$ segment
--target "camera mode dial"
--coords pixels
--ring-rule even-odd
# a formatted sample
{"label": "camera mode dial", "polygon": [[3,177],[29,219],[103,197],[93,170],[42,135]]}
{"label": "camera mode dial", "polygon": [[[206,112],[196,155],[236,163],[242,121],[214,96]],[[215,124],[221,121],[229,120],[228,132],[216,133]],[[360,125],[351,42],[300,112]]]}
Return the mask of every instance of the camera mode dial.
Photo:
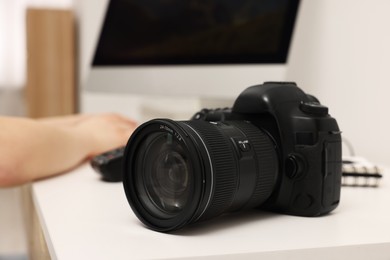
{"label": "camera mode dial", "polygon": [[311,102],[302,102],[300,105],[300,110],[305,113],[307,114],[319,116],[324,116],[328,115],[328,107],[324,106],[317,102],[313,102],[309,101]]}

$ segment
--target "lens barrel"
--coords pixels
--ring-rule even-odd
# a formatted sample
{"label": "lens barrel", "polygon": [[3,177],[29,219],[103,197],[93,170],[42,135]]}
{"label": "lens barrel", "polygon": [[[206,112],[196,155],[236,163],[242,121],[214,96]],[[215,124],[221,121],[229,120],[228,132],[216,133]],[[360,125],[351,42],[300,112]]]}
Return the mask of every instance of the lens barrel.
{"label": "lens barrel", "polygon": [[123,180],[125,192],[130,205],[137,216],[145,225],[157,231],[166,232],[178,229],[195,222],[212,218],[226,212],[258,207],[264,203],[273,191],[278,175],[278,163],[277,152],[273,140],[263,131],[249,122],[243,121],[211,122],[198,120],[190,121],[175,121],[167,119],[154,119],[140,126],[132,135],[126,147],[124,158],[124,171]]}

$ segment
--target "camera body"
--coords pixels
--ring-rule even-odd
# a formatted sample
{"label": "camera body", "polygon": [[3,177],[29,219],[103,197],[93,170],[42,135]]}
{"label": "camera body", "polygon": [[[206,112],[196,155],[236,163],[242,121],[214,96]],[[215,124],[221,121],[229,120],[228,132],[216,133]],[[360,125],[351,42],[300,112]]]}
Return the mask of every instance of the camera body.
{"label": "camera body", "polygon": [[265,201],[261,207],[286,214],[305,216],[317,216],[325,214],[336,208],[339,203],[340,197],[342,168],[341,135],[336,120],[328,114],[328,108],[320,104],[316,98],[306,94],[292,82],[267,82],[263,84],[250,87],[243,91],[236,100],[232,108],[208,110],[204,109],[193,116],[192,120],[219,121],[243,120],[249,122],[268,134],[273,141],[278,154],[279,172],[274,190],[269,198]]}
{"label": "camera body", "polygon": [[123,159],[123,183],[125,192],[130,205],[137,217],[147,226],[156,231],[167,232],[179,229],[187,225],[212,218],[228,212],[254,208],[263,208],[287,214],[303,216],[317,216],[325,214],[336,208],[339,203],[341,186],[341,136],[336,120],[328,114],[328,108],[320,104],[316,98],[306,94],[293,82],[267,82],[263,84],[250,87],[243,91],[236,100],[232,108],[209,110],[205,109],[195,114],[190,121],[176,121],[168,119],[154,119],[144,123],[135,130],[126,146]]}

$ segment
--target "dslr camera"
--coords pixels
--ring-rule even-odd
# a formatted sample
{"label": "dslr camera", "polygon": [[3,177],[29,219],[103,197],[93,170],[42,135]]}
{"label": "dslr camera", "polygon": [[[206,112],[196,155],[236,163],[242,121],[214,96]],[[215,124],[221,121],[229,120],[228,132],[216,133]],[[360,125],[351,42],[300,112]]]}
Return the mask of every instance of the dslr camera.
{"label": "dslr camera", "polygon": [[130,205],[136,215],[147,227],[160,232],[167,232],[179,229],[192,223],[206,220],[231,211],[259,208],[296,216],[319,216],[334,210],[339,203],[341,184],[341,133],[335,119],[330,116],[327,107],[323,105],[313,96],[306,94],[293,82],[267,82],[261,85],[252,86],[243,91],[236,100],[232,108],[204,110],[196,113],[190,121],[175,121],[168,119],[154,119],[139,126],[130,138],[124,153],[123,164],[123,182],[126,195]]}

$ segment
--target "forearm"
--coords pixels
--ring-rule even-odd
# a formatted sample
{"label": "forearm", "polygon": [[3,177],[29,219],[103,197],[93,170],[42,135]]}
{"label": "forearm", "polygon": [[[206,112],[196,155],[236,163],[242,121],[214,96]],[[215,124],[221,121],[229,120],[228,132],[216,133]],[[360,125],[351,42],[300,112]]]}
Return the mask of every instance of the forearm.
{"label": "forearm", "polygon": [[48,124],[54,126],[60,126],[64,127],[73,126],[79,123],[88,118],[92,117],[92,115],[84,114],[71,114],[73,115],[62,116],[58,116],[46,117],[37,119],[38,122]]}
{"label": "forearm", "polygon": [[12,186],[62,173],[71,169],[79,164],[87,158],[114,148],[125,145],[130,135],[136,126],[135,122],[129,119],[116,114],[103,114],[101,115],[80,115],[42,120],[36,120],[20,118],[0,117],[0,186]]}
{"label": "forearm", "polygon": [[0,118],[0,125],[2,126],[0,132],[0,185],[7,186],[11,186],[61,173],[68,170],[77,165],[87,158],[90,154],[91,145],[87,137],[80,134],[73,129],[67,128],[59,128],[48,125],[40,124],[33,120],[28,119]]}

